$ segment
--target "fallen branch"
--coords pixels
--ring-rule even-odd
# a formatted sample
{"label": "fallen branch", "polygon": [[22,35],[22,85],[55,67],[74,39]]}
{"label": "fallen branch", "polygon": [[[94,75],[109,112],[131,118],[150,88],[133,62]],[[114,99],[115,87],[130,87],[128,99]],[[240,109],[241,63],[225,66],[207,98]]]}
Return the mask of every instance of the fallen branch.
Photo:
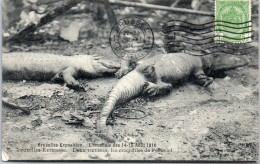
{"label": "fallen branch", "polygon": [[109,0],[105,0],[104,4],[108,18],[111,28],[116,24],[117,20],[114,12],[110,5],[110,4]]}
{"label": "fallen branch", "polygon": [[173,3],[172,4],[170,7],[174,7],[182,0],[177,0]]}
{"label": "fallen branch", "polygon": [[[109,0],[110,4],[113,5],[118,5],[127,6],[138,7],[150,9],[162,10],[174,12],[179,13],[193,14],[198,15],[205,16],[214,17],[215,14],[211,12],[207,12],[195,10],[180,8],[170,7],[158,5],[148,4],[132,2],[124,1],[113,0]],[[256,18],[260,15],[256,14],[252,14],[253,19],[254,18]],[[91,0],[94,2],[96,1]]]}
{"label": "fallen branch", "polygon": [[127,6],[138,7],[146,8],[150,9],[154,9],[161,10],[170,11],[178,13],[183,13],[199,15],[206,16],[214,17],[214,13],[201,11],[195,10],[186,9],[182,8],[176,8],[164,6],[148,4],[132,2],[125,1],[109,0],[110,4],[119,5]]}
{"label": "fallen branch", "polygon": [[29,115],[30,113],[30,109],[32,109],[30,106],[18,105],[12,102],[7,98],[4,98],[3,96],[2,100],[2,104],[6,106],[11,108],[20,110]]}

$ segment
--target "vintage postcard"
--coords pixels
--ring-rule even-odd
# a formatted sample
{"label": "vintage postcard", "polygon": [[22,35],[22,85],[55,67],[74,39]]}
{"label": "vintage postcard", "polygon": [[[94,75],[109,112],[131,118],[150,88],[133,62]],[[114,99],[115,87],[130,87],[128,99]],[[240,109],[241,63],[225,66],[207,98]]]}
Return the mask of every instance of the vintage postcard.
{"label": "vintage postcard", "polygon": [[112,0],[2,0],[2,142],[2,161],[9,161],[121,161],[206,162],[250,162],[259,160],[259,114],[258,110],[259,98],[258,66],[259,56],[259,26],[258,1],[253,0]]}

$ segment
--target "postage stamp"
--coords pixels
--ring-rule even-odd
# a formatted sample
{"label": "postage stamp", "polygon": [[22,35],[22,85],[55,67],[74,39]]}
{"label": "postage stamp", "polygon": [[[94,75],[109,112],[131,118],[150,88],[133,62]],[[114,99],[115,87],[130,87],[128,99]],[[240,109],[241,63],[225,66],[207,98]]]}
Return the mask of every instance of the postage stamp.
{"label": "postage stamp", "polygon": [[134,17],[128,17],[130,18],[125,18],[118,21],[113,27],[110,34],[110,44],[113,51],[117,56],[123,59],[127,60],[132,59],[130,60],[140,59],[147,55],[149,53],[153,46],[154,42],[154,37],[153,32],[151,28],[147,22],[140,18]]}
{"label": "postage stamp", "polygon": [[239,43],[243,43],[250,42],[251,40],[251,0],[216,0],[215,3],[215,42],[226,42]]}

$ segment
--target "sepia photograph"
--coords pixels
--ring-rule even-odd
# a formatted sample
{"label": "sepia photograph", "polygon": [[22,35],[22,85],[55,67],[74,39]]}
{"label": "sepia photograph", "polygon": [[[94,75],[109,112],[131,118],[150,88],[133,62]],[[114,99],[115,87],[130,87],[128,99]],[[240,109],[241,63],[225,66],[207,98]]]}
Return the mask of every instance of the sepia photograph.
{"label": "sepia photograph", "polygon": [[2,49],[1,53],[2,63],[2,128],[2,161],[81,161],[166,162],[257,162],[259,158],[259,50],[259,0],[254,0],[2,0]]}

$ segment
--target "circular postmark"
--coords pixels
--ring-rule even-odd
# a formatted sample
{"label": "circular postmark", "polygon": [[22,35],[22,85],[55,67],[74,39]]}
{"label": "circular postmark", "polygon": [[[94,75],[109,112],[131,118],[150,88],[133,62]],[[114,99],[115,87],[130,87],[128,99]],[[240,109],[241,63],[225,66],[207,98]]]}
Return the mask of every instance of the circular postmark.
{"label": "circular postmark", "polygon": [[119,57],[126,60],[135,60],[140,59],[146,56],[151,50],[153,46],[154,42],[154,37],[153,32],[151,28],[147,22],[140,18],[134,17],[127,17],[129,18],[124,18],[118,21],[113,27],[111,31],[109,40],[110,42],[111,47],[114,53]]}

